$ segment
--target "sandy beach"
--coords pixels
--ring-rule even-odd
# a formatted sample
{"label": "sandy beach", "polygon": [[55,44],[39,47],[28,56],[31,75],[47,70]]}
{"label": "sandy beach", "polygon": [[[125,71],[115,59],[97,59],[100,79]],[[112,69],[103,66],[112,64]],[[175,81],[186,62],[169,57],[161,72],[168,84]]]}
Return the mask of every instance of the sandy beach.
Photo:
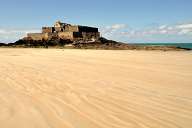
{"label": "sandy beach", "polygon": [[120,51],[116,50],[95,50],[37,49],[18,49],[0,48],[0,128],[192,128],[192,52],[186,51],[172,51],[168,52],[158,51],[130,51],[124,50]]}

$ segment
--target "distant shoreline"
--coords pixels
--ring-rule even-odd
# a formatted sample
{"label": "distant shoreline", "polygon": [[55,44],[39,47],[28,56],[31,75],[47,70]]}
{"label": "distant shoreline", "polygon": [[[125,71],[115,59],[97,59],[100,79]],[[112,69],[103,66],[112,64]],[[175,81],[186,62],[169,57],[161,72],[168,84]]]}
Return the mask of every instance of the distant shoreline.
{"label": "distant shoreline", "polygon": [[49,48],[76,49],[87,49],[106,50],[151,50],[170,51],[183,51],[192,50],[192,43],[132,43],[126,44],[128,43],[117,42],[112,40],[108,40],[104,38],[99,38],[101,39],[97,42],[72,42],[68,40],[58,40],[60,39],[55,40],[43,41],[25,40],[19,40],[14,43],[10,43],[6,44],[4,43],[0,43],[0,47],[6,48]]}
{"label": "distant shoreline", "polygon": [[132,43],[135,45],[149,46],[174,46],[183,48],[187,48],[192,49],[192,43]]}

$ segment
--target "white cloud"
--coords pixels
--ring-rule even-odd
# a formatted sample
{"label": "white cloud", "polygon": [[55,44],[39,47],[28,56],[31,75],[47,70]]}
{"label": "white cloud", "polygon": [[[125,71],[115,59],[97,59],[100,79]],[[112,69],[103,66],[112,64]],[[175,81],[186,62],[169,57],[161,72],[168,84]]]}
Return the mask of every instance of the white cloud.
{"label": "white cloud", "polygon": [[164,29],[168,26],[166,25],[163,25],[159,26],[159,29]]}
{"label": "white cloud", "polygon": [[189,39],[192,34],[192,23],[187,23],[183,24],[161,25],[148,28],[148,27],[138,29],[134,29],[126,26],[129,26],[125,24],[116,24],[111,26],[107,26],[100,29],[102,30],[101,32],[103,36],[108,38],[110,39],[114,39],[121,40],[122,38],[129,41],[129,39],[151,39],[151,40],[156,38],[160,38],[175,37],[175,39],[181,37],[186,37],[184,38],[189,37]]}
{"label": "white cloud", "polygon": [[148,29],[150,30],[146,29],[144,29],[137,32],[141,34],[140,35],[144,36],[147,35],[168,35],[166,34],[173,35],[188,35],[192,34],[192,24],[184,24],[180,25],[164,25],[154,28]]}
{"label": "white cloud", "polygon": [[192,34],[192,29],[183,29],[181,30],[180,30],[179,34],[181,35],[185,34],[183,35],[188,34]]}
{"label": "white cloud", "polygon": [[7,43],[14,42],[19,39],[25,37],[27,33],[33,33],[40,32],[40,30],[36,29],[27,28],[23,29],[17,28],[6,28],[8,29],[4,28],[0,28],[0,42]]}
{"label": "white cloud", "polygon": [[1,30],[0,28],[0,34],[3,34],[7,32],[5,30]]}
{"label": "white cloud", "polygon": [[182,24],[180,25],[175,26],[180,29],[192,29],[192,24]]}
{"label": "white cloud", "polygon": [[128,28],[129,27],[125,24],[114,24],[114,25],[102,27],[100,29],[102,36],[110,38],[110,37],[115,35],[115,34],[120,32],[120,31]]}
{"label": "white cloud", "polygon": [[116,30],[121,29],[127,28],[127,25],[125,24],[115,24],[111,26],[111,28]]}
{"label": "white cloud", "polygon": [[33,32],[31,33],[36,32],[41,32],[39,30],[35,29],[1,29],[0,27],[0,33],[3,34],[9,34],[20,33],[24,33]]}

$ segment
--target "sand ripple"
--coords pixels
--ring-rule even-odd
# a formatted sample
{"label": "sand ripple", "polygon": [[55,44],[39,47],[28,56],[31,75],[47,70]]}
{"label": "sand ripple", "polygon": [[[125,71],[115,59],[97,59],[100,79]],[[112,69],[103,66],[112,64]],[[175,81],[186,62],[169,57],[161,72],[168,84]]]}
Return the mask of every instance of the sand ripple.
{"label": "sand ripple", "polygon": [[192,53],[190,52],[172,52],[118,51],[81,50],[37,49],[0,49],[0,127],[3,128],[92,128],[188,128],[192,127]]}

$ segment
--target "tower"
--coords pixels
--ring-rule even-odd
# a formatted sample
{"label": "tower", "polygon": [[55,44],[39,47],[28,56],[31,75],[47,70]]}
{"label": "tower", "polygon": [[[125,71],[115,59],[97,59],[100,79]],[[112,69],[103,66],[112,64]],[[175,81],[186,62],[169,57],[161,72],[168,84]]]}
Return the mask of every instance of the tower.
{"label": "tower", "polygon": [[57,21],[54,26],[55,27],[62,27],[62,23],[59,21]]}

